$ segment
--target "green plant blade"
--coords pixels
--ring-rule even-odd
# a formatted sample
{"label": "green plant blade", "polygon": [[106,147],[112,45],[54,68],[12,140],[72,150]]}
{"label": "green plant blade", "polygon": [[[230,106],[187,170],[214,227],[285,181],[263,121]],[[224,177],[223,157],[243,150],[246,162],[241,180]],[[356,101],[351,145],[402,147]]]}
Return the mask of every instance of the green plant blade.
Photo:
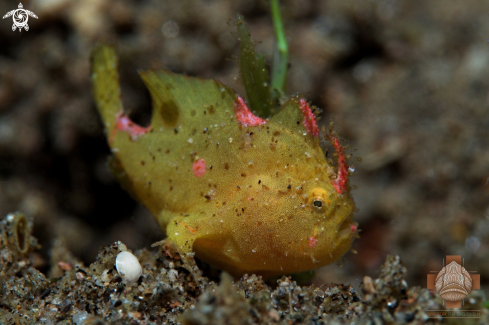
{"label": "green plant blade", "polygon": [[265,66],[265,61],[263,55],[257,55],[255,52],[254,46],[248,30],[242,17],[238,14],[237,21],[237,25],[240,38],[240,65],[241,75],[245,88],[249,105],[251,110],[256,112],[259,117],[267,118],[271,115],[273,103],[271,96],[270,88],[268,82],[268,73]]}
{"label": "green plant blade", "polygon": [[273,22],[275,32],[276,44],[277,45],[274,52],[274,56],[272,68],[271,80],[271,84],[273,101],[276,102],[285,94],[286,78],[288,63],[288,45],[286,40],[284,28],[279,7],[278,0],[271,0],[270,2]]}

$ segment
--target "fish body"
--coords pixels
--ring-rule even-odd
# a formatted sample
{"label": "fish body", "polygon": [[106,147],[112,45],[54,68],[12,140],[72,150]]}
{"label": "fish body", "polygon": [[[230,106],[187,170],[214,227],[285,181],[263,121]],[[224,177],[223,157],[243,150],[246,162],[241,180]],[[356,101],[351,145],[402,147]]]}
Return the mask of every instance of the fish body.
{"label": "fish body", "polygon": [[112,47],[100,46],[93,53],[92,74],[95,101],[103,120],[112,154],[110,164],[112,172],[130,194],[149,209],[170,241],[174,242],[183,254],[195,252],[196,256],[239,277],[245,273],[269,276],[310,270],[336,261],[350,249],[352,241],[357,235],[357,225],[352,219],[355,204],[348,190],[344,159],[341,147],[337,146],[339,161],[343,156],[343,164],[336,170],[329,164],[321,147],[315,118],[305,100],[297,98],[289,100],[278,113],[266,120],[253,115],[242,100],[230,89],[216,81],[183,76],[164,70],[139,72],[149,90],[153,101],[153,113],[150,126],[144,127],[134,124],[125,114],[120,100],[116,56]]}

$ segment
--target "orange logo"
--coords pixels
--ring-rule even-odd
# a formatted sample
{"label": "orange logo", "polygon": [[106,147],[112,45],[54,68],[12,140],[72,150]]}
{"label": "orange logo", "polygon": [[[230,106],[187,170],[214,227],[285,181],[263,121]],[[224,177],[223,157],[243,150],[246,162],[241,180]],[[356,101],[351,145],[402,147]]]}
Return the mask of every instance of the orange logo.
{"label": "orange logo", "polygon": [[427,287],[429,290],[433,290],[444,299],[446,308],[461,308],[464,299],[471,291],[480,289],[480,274],[473,274],[477,271],[467,271],[464,266],[461,256],[447,255],[446,258],[446,267],[444,260],[443,263],[444,266],[441,271],[430,271],[436,274],[427,274]]}

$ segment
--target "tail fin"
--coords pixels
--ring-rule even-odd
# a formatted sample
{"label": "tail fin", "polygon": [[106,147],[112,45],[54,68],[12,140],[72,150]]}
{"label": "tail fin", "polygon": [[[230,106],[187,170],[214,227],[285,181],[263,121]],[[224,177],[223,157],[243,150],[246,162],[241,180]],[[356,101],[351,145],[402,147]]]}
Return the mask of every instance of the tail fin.
{"label": "tail fin", "polygon": [[123,110],[121,95],[119,84],[119,79],[117,69],[117,58],[114,47],[98,44],[92,52],[91,65],[91,77],[92,81],[94,98],[99,112],[102,118],[105,128],[108,131],[113,130],[116,123],[116,115]]}

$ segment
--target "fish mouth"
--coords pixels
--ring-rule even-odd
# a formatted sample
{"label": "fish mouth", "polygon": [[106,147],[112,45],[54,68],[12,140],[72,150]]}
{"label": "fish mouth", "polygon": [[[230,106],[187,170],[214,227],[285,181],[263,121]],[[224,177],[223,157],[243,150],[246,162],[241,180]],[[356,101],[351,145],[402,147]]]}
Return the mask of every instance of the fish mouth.
{"label": "fish mouth", "polygon": [[352,220],[352,218],[346,218],[341,224],[338,228],[336,239],[341,241],[350,240],[358,233],[358,223]]}

